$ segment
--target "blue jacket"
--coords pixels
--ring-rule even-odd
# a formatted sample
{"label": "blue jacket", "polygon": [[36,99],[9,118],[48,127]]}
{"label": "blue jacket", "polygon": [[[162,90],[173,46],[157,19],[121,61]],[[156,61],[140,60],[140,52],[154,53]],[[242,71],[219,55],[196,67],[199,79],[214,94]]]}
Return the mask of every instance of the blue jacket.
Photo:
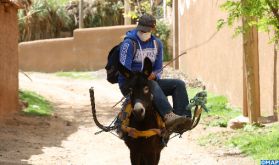
{"label": "blue jacket", "polygon": [[[159,39],[152,35],[148,42],[142,42],[137,35],[137,30],[131,30],[133,31],[128,31],[124,40],[120,48],[120,63],[126,67],[128,69],[132,71],[142,71],[143,67],[143,61],[145,57],[147,57],[152,61],[153,67],[153,72],[158,72],[162,69],[163,59],[163,47],[162,43]],[[125,80],[125,77],[120,74],[118,80],[118,81],[120,87],[124,84]],[[157,79],[161,78],[161,74],[160,73],[156,75]],[[135,44],[136,42],[136,46],[137,50],[135,51],[134,52]]]}

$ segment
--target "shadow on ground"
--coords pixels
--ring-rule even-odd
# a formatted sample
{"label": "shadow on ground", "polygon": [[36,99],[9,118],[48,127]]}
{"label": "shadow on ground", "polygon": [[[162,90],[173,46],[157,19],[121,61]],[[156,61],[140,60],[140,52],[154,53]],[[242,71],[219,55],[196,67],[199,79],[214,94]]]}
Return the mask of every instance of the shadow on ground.
{"label": "shadow on ground", "polygon": [[45,147],[61,147],[61,142],[67,138],[71,134],[77,131],[78,125],[74,122],[67,121],[56,116],[48,117],[28,116],[21,114],[17,114],[11,119],[9,119],[0,123],[0,164],[28,164],[27,161],[32,155],[37,155],[42,154]]}
{"label": "shadow on ground", "polygon": [[[31,156],[43,154],[45,148],[49,147],[53,147],[62,148],[62,141],[66,140],[69,136],[77,131],[79,126],[90,127],[95,124],[93,121],[91,105],[85,105],[78,107],[71,107],[71,109],[67,106],[63,106],[59,104],[55,103],[54,106],[59,109],[58,114],[50,117],[29,116],[22,114],[17,114],[11,119],[4,121],[0,123],[0,164],[28,164],[28,160],[32,157]],[[110,105],[108,106],[104,104],[102,105],[96,103],[96,108],[98,119],[101,123],[107,126],[111,123],[116,116],[120,109],[121,108],[114,108]],[[72,118],[71,120],[69,117],[70,115]],[[64,116],[62,118],[58,116]]]}

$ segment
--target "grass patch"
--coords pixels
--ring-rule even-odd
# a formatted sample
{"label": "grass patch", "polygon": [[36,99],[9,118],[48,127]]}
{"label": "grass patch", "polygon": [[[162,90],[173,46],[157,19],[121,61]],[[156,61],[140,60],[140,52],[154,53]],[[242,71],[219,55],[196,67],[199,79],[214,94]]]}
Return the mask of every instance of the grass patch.
{"label": "grass patch", "polygon": [[231,146],[240,148],[243,153],[250,155],[255,159],[258,160],[278,160],[279,158],[279,125],[278,123],[271,126],[264,128],[259,128],[254,126],[248,125],[243,129],[239,131],[239,133],[231,138],[227,143]]}
{"label": "grass patch", "polygon": [[[216,138],[216,137],[216,133],[210,133],[206,136],[204,136],[198,139],[198,144],[202,146],[206,146],[210,144],[210,145],[217,146],[223,145],[222,140],[220,138]],[[218,137],[220,137],[220,135],[217,136]]]}
{"label": "grass patch", "polygon": [[[233,108],[229,106],[227,98],[224,96],[219,96],[212,93],[208,92],[207,103],[206,105],[209,111],[209,113],[202,113],[202,120],[206,125],[210,126],[214,126],[227,127],[227,124],[229,120],[238,116],[242,114],[241,113],[239,109]],[[201,91],[201,89],[197,88],[189,88],[188,90],[189,98],[193,98],[197,92]]]}
{"label": "grass patch", "polygon": [[54,74],[57,76],[62,77],[66,77],[74,79],[79,79],[88,80],[92,80],[95,78],[93,77],[91,72],[58,72]]}
{"label": "grass patch", "polygon": [[[240,148],[241,152],[245,154],[253,157],[256,161],[265,160],[279,160],[279,123],[272,126],[264,127],[259,127],[252,125],[247,125],[242,129],[237,130],[233,131],[224,131],[211,133],[198,139],[198,143],[202,146],[206,146],[222,148],[224,147],[235,148]],[[226,127],[227,123],[230,119],[241,115],[240,110],[229,107],[228,100],[223,96],[218,96],[208,92],[208,100],[206,105],[209,110],[209,113],[203,113],[202,117],[202,121],[206,124],[210,126],[215,126]],[[195,94],[202,89],[188,88],[189,98],[193,98]]]}
{"label": "grass patch", "polygon": [[30,91],[24,91],[20,90],[19,92],[19,96],[21,100],[28,102],[28,107],[22,111],[28,115],[43,116],[47,116],[51,115],[53,111],[53,107],[51,105],[45,98],[38,94],[34,92]]}
{"label": "grass patch", "polygon": [[198,143],[203,146],[225,147],[236,148],[240,148],[241,152],[252,157],[259,162],[261,160],[279,160],[279,122],[271,126],[263,127],[262,128],[255,126],[251,125],[247,125],[242,129],[234,131],[230,131],[214,133],[211,133],[206,136],[202,137],[198,139]]}

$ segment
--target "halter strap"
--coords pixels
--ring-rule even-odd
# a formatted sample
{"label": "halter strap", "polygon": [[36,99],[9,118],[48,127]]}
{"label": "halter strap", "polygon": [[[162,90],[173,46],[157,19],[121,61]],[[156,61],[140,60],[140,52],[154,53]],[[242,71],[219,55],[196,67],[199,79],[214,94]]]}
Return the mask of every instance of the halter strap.
{"label": "halter strap", "polygon": [[156,117],[157,123],[159,127],[160,128],[155,128],[146,130],[144,131],[140,131],[135,128],[129,127],[129,122],[132,110],[132,106],[131,103],[128,103],[125,108],[124,113],[126,113],[125,118],[122,122],[121,128],[123,132],[124,132],[128,133],[128,137],[129,136],[136,139],[136,138],[143,137],[148,138],[155,135],[159,135],[160,136],[162,131],[165,127],[165,123],[162,120],[162,119],[158,113],[156,111]]}

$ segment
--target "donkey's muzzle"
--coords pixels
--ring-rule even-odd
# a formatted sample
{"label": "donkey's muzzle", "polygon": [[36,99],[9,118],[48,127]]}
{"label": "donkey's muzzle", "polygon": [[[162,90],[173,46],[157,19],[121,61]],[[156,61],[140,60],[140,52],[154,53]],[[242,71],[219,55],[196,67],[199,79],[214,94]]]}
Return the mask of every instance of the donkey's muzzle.
{"label": "donkey's muzzle", "polygon": [[133,111],[133,113],[137,120],[142,120],[144,118],[145,114],[145,108],[141,102],[139,101],[137,101],[134,106]]}

